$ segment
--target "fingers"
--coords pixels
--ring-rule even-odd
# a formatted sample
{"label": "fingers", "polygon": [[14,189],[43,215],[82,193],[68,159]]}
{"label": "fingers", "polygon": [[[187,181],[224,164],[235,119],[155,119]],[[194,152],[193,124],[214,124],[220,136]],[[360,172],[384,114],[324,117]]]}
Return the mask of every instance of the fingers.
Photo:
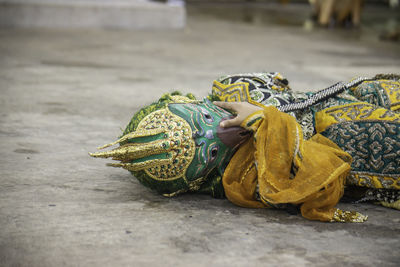
{"label": "fingers", "polygon": [[236,126],[239,126],[241,123],[241,121],[239,117],[238,116],[232,119],[228,120],[227,120],[220,122],[220,127],[225,128]]}
{"label": "fingers", "polygon": [[234,114],[236,114],[236,117],[230,120],[227,120],[220,123],[220,127],[226,128],[227,127],[238,126],[251,114],[262,109],[261,107],[251,104],[247,102],[227,102],[215,101],[214,104],[229,111]]}
{"label": "fingers", "polygon": [[[236,108],[237,103],[235,102],[227,102],[219,101],[215,101],[212,103],[222,108],[230,110],[237,111],[237,106]],[[237,115],[235,118],[228,120],[227,120],[220,122],[220,127],[224,128],[240,125],[240,120],[239,122]]]}

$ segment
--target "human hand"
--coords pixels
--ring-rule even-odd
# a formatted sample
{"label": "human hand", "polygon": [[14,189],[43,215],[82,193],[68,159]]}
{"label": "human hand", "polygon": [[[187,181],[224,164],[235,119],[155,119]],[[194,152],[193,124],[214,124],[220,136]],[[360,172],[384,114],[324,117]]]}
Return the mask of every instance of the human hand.
{"label": "human hand", "polygon": [[251,104],[247,102],[230,102],[214,101],[213,103],[218,106],[225,109],[232,110],[236,112],[236,117],[232,119],[223,121],[220,123],[220,127],[224,128],[228,127],[239,126],[248,116],[257,111],[262,110],[262,108],[258,106]]}

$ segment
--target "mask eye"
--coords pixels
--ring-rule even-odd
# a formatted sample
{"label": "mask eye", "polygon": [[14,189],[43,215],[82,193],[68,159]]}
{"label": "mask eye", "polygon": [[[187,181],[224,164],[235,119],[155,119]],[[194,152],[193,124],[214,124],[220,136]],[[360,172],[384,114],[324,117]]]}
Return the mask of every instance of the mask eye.
{"label": "mask eye", "polygon": [[205,109],[201,109],[201,113],[202,113],[204,118],[206,122],[210,123],[214,122],[214,119],[212,115],[206,110]]}
{"label": "mask eye", "polygon": [[218,153],[218,147],[213,147],[211,151],[211,161],[212,161],[217,157]]}

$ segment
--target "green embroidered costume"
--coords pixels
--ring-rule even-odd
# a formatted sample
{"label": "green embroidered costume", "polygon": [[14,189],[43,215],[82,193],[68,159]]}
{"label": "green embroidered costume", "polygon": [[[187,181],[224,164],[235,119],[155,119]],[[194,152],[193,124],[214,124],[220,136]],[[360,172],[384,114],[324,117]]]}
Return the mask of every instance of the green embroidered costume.
{"label": "green embroidered costume", "polygon": [[[110,157],[121,162],[109,165],[126,168],[143,184],[164,195],[170,196],[189,191],[208,193],[215,197],[227,196],[235,204],[251,207],[284,207],[288,204],[300,206],[303,217],[325,221],[362,221],[367,219],[358,213],[344,212],[334,208],[343,193],[345,183],[349,192],[352,185],[363,189],[360,201],[369,200],[380,202],[382,205],[399,209],[400,201],[400,151],[399,130],[400,88],[399,75],[379,75],[370,79],[362,78],[354,80],[347,84],[340,83],[318,92],[310,93],[296,93],[292,91],[287,80],[278,73],[253,73],[222,77],[214,82],[211,95],[203,101],[196,100],[192,95],[182,96],[176,93],[163,95],[160,100],[142,109],[134,115],[119,140],[103,147],[119,144],[114,150],[90,154],[95,157]],[[232,117],[231,113],[214,105],[209,101],[215,99],[231,102],[244,101],[263,107],[264,111],[249,116],[241,127],[219,128],[220,121]],[[320,173],[313,179],[311,173]],[[278,171],[275,166],[282,164]],[[325,161],[315,164],[325,157]]]}

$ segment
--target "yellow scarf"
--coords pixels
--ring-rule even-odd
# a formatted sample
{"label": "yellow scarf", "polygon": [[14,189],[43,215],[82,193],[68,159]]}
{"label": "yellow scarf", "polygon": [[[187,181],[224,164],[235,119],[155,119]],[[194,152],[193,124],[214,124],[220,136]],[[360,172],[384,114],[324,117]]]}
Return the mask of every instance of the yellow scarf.
{"label": "yellow scarf", "polygon": [[[272,204],[288,203],[301,205],[301,213],[306,219],[325,221],[331,221],[336,210],[335,206],[343,194],[345,179],[350,170],[351,156],[342,150],[330,140],[319,134],[306,141],[303,140],[301,128],[292,116],[278,111],[275,107],[268,107],[264,109],[254,113],[247,118],[240,126],[254,131],[254,137],[242,145],[232,158],[223,175],[223,186],[228,199],[239,206],[257,208],[268,207]],[[256,196],[257,184],[259,188],[259,201]]]}

